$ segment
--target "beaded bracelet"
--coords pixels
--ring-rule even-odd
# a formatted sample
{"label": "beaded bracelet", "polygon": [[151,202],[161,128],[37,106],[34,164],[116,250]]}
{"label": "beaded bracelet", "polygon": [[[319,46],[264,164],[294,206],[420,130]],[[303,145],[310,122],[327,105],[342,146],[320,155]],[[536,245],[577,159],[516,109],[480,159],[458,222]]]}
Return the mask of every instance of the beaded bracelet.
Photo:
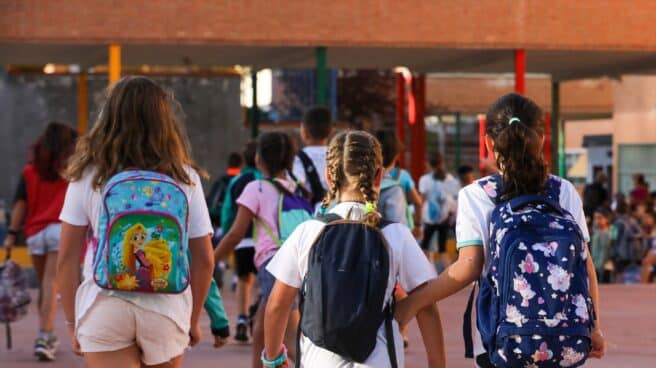
{"label": "beaded bracelet", "polygon": [[266,350],[262,350],[261,360],[263,364],[264,367],[269,368],[275,368],[281,366],[287,359],[287,349],[285,345],[283,345],[280,355],[274,360],[270,360],[266,359]]}

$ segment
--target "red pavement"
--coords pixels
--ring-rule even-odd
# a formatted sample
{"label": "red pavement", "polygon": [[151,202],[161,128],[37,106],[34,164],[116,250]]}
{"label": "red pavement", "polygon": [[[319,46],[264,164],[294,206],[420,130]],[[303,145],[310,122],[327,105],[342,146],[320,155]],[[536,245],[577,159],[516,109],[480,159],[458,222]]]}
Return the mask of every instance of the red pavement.
{"label": "red pavement", "polygon": [[[600,361],[592,360],[585,366],[593,368],[656,368],[656,286],[629,286],[613,285],[602,287],[603,308],[602,319],[609,346],[607,357]],[[71,353],[70,346],[60,310],[60,316],[57,323],[57,330],[62,341],[57,361],[53,363],[37,363],[32,356],[32,345],[37,324],[35,313],[13,325],[14,337],[14,349],[8,353],[5,346],[4,333],[0,328],[0,368],[19,368],[34,367],[63,368],[84,367],[82,360]],[[206,368],[224,367],[249,368],[250,346],[232,343],[220,350],[213,349],[208,328],[208,321],[205,316],[203,323],[206,333],[202,342],[187,354],[183,367]],[[462,318],[467,292],[464,291],[439,304],[445,328],[446,342],[448,357],[448,368],[469,368],[474,365],[463,357],[463,347],[461,333]],[[413,324],[410,328],[411,345],[406,353],[407,368],[427,367],[417,326]],[[235,316],[235,294],[227,290],[223,293],[229,316]]]}

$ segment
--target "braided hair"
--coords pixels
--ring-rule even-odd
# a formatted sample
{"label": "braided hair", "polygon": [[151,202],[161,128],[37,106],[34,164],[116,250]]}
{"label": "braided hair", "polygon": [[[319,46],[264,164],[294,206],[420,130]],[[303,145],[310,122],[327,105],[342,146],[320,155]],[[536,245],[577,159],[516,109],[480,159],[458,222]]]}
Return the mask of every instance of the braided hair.
{"label": "braided hair", "polygon": [[364,221],[367,225],[376,226],[380,220],[381,216],[375,209],[378,201],[379,194],[374,185],[376,176],[382,168],[382,155],[380,143],[371,134],[361,131],[348,131],[337,134],[329,144],[327,155],[327,165],[330,187],[322,203],[322,207],[326,209],[334,199],[338,198],[340,190],[358,190],[362,195],[367,205],[368,210]]}

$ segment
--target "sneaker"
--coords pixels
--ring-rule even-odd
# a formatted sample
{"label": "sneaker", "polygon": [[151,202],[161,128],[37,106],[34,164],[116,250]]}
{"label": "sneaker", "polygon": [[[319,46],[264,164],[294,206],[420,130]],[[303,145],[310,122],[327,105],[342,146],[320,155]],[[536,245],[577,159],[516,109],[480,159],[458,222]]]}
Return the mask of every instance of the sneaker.
{"label": "sneaker", "polygon": [[35,342],[35,356],[41,361],[54,361],[58,342],[57,338],[53,335],[47,339],[41,338],[37,338]]}
{"label": "sneaker", "polygon": [[248,321],[247,317],[242,315],[243,316],[239,316],[236,327],[236,332],[234,337],[236,341],[243,342],[247,342],[248,340]]}

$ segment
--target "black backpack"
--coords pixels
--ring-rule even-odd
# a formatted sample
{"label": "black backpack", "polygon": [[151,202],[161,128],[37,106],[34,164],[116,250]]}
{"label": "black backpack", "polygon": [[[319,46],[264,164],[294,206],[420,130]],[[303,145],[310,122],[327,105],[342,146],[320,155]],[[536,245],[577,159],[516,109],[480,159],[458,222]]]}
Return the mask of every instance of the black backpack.
{"label": "black backpack", "polygon": [[387,345],[392,368],[396,368],[397,364],[392,327],[394,297],[385,305],[390,263],[389,246],[380,230],[390,223],[382,221],[377,227],[372,227],[358,221],[345,220],[335,214],[328,214],[317,219],[327,224],[313,245],[309,255],[308,268],[300,293],[300,309],[301,315],[297,340],[297,355],[296,366],[300,367],[300,331],[316,345],[355,362],[362,363],[368,358],[376,346],[378,330],[383,322],[385,323]]}
{"label": "black backpack", "polygon": [[299,150],[297,155],[301,162],[312,194],[312,196],[309,201],[314,205],[322,201],[325,196],[326,192],[324,188],[321,183],[320,177],[320,173],[318,173],[311,159],[303,150]]}

